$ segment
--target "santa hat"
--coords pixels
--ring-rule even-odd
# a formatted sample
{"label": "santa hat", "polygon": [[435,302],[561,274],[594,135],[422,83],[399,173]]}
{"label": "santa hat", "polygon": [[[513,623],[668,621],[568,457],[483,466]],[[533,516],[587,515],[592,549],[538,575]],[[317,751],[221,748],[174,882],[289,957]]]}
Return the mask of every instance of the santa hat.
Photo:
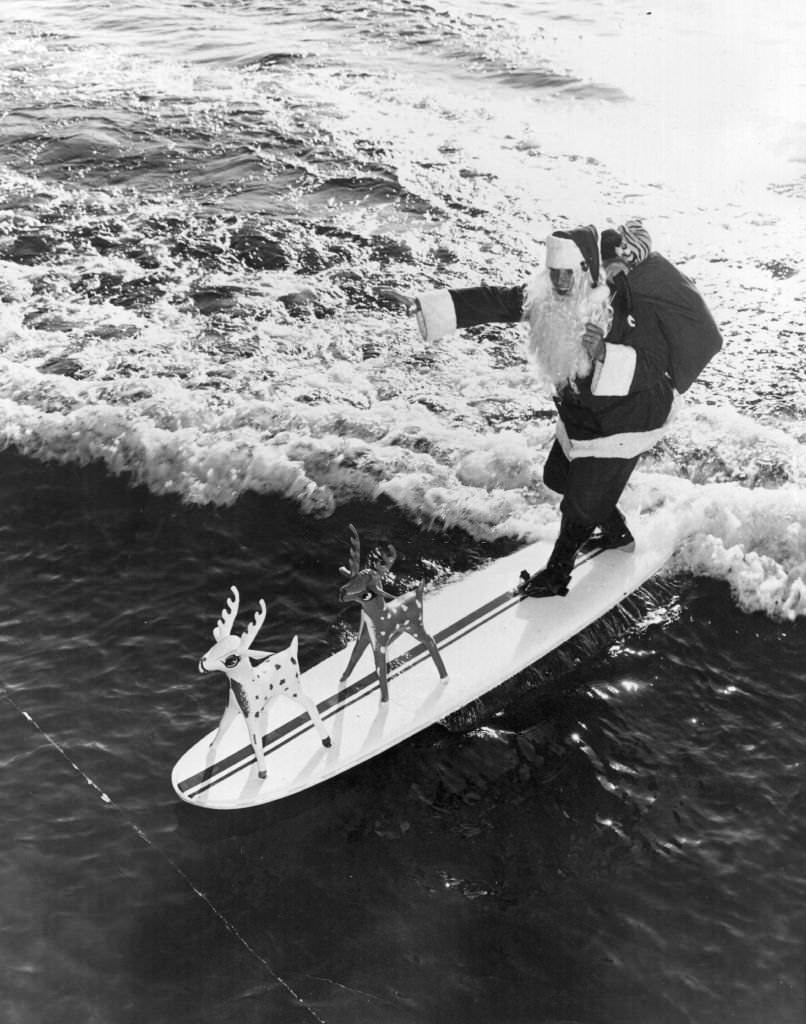
{"label": "santa hat", "polygon": [[593,285],[599,284],[599,269],[600,271],[598,236],[597,230],[592,224],[566,231],[555,231],[546,239],[546,266],[551,269],[578,269],[583,261],[590,273]]}
{"label": "santa hat", "polygon": [[630,219],[618,228],[622,240],[617,248],[618,255],[632,268],[647,258],[652,250],[652,242],[648,231],[639,219]]}

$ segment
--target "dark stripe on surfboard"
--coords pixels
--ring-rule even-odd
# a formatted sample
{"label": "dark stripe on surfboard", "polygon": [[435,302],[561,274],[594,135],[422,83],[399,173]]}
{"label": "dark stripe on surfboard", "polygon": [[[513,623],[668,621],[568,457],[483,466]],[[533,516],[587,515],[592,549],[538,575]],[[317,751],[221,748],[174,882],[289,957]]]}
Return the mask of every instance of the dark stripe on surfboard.
{"label": "dark stripe on surfboard", "polygon": [[[526,598],[526,595],[508,590],[487,602],[432,636],[440,649],[451,645]],[[178,784],[178,788],[185,794],[194,798],[257,761],[252,746],[248,744]],[[323,720],[329,718],[379,689],[377,671],[373,671],[345,687],[316,705]],[[263,736],[263,748],[269,755],[314,726],[307,713],[303,713]],[[408,651],[394,659],[388,666],[388,681],[419,665],[430,654],[424,644],[417,644]],[[607,548],[597,548],[584,554],[575,564],[576,568],[599,556]],[[197,787],[197,792],[190,795],[188,791]]]}

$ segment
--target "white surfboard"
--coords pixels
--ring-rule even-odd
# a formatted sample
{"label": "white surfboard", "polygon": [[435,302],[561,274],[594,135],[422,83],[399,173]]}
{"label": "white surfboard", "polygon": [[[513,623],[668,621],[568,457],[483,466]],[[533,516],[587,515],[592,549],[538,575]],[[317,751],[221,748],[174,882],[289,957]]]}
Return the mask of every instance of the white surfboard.
{"label": "white surfboard", "polygon": [[242,715],[217,742],[215,760],[209,752],[215,729],[201,739],[180,758],[172,773],[173,788],[184,802],[211,809],[247,808],[277,800],[321,783],[369,759],[448,716],[534,664],[608,612],[660,570],[674,552],[666,530],[651,521],[630,525],[636,540],[635,552],[593,550],[578,556],[567,596],[534,599],[513,593],[521,570],[535,571],[544,565],[552,545],[538,542],[425,594],[424,624],[438,645],[450,678],[441,682],[435,664],[421,644],[405,636],[394,642],[388,652],[390,701],[382,703],[371,649],[367,648],[346,683],[339,683],[350,653],[351,645],[302,673],[303,690],[314,700],[333,742],[325,749],[309,717],[295,702],[279,700],[272,706],[268,732],[264,738],[268,777],[260,779]]}

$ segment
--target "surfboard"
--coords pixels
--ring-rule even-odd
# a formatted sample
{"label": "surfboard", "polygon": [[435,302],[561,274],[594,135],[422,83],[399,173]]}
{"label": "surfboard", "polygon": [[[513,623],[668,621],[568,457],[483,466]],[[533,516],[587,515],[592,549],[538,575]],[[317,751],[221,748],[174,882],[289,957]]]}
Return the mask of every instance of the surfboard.
{"label": "surfboard", "polygon": [[172,772],[172,786],[183,802],[210,809],[239,809],[276,801],[322,783],[430,727],[537,662],[618,605],[664,566],[674,552],[668,531],[650,517],[630,525],[636,541],[635,551],[587,549],[578,556],[566,597],[530,598],[515,591],[521,569],[535,571],[544,565],[553,546],[544,542],[530,545],[425,593],[424,624],[436,641],[449,674],[447,681],[440,680],[435,664],[421,643],[403,635],[388,650],[389,701],[381,704],[378,679],[371,650],[366,649],[348,680],[340,684],[352,644],[301,673],[302,687],[315,703],[333,742],[325,748],[308,714],[292,701],[277,700],[264,742],[268,777],[260,779],[243,716],[238,716],[217,742],[214,760],[210,752],[215,729],[202,738],[179,759]]}

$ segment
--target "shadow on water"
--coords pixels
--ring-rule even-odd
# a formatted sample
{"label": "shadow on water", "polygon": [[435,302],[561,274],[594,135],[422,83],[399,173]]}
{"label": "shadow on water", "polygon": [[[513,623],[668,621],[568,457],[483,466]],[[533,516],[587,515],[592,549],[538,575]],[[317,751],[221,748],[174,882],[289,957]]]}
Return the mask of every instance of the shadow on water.
{"label": "shadow on water", "polygon": [[[566,740],[575,712],[545,716],[517,733],[490,729],[464,736],[434,729],[317,790],[271,807],[230,815],[181,807],[176,816],[185,842],[182,870],[268,965],[314,1005],[327,1022],[432,1021],[447,1015],[465,1020],[543,1021],[571,1018],[589,1024],[610,1024],[615,1007],[627,997],[636,1011],[620,1020],[680,1024],[685,1018],[640,986],[622,980],[599,937],[607,900],[601,886],[625,869],[625,838],[596,827],[604,806],[595,766]],[[143,946],[160,927],[158,914],[141,920]],[[193,926],[180,909],[173,927],[184,933]],[[556,920],[574,920],[557,931]]]}

